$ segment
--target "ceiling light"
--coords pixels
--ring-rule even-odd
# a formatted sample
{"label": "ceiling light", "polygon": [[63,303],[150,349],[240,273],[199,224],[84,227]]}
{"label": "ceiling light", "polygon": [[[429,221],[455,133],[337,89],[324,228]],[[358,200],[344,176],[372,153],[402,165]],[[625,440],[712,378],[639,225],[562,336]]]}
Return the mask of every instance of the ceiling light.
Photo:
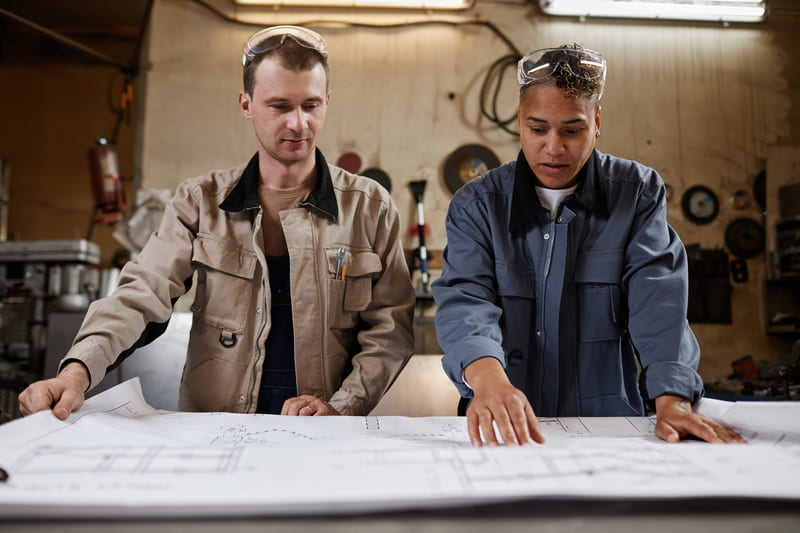
{"label": "ceiling light", "polygon": [[540,6],[543,12],[549,15],[572,16],[685,20],[729,22],[762,22],[766,17],[766,0],[593,0],[540,0]]}
{"label": "ceiling light", "polygon": [[236,4],[251,5],[269,5],[279,7],[311,6],[318,7],[344,7],[359,8],[363,7],[376,8],[407,8],[430,9],[449,9],[453,10],[470,8],[475,0],[234,0]]}

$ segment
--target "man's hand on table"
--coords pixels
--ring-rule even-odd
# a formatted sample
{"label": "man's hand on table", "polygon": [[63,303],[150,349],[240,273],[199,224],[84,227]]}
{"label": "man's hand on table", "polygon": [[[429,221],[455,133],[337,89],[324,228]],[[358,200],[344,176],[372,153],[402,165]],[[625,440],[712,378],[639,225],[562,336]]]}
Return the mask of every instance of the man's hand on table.
{"label": "man's hand on table", "polygon": [[90,380],[86,369],[81,363],[71,362],[64,367],[55,378],[34,382],[21,392],[18,398],[21,414],[26,415],[32,414],[43,410],[52,409],[56,417],[61,420],[65,420],[73,411],[81,407],[85,398],[85,391],[89,388]]}
{"label": "man's hand on table", "polygon": [[[466,412],[469,436],[473,446],[482,446],[484,442],[490,446],[499,446],[498,433],[504,445],[519,445],[546,442],[531,406],[523,392],[513,386],[509,381],[499,361],[492,357],[485,357],[475,361],[465,368],[465,377],[475,394]],[[495,424],[498,430],[495,434]]]}
{"label": "man's hand on table", "polygon": [[666,394],[656,398],[656,415],[657,421],[654,432],[657,437],[667,442],[674,443],[690,435],[711,443],[742,443],[746,442],[739,434],[705,416],[694,413],[690,401],[678,396]]}
{"label": "man's hand on table", "polygon": [[341,415],[338,411],[328,403],[311,395],[303,395],[296,397],[287,399],[282,406],[281,415],[296,416],[328,416]]}

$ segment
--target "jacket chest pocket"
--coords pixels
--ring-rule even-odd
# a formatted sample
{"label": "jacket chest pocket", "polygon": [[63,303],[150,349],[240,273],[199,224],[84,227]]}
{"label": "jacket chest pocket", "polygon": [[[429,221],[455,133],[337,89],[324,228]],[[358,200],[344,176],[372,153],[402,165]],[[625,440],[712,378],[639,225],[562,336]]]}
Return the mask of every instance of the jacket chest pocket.
{"label": "jacket chest pocket", "polygon": [[506,357],[506,368],[509,378],[516,387],[526,388],[527,370],[524,359],[524,354],[535,353],[531,348],[531,331],[535,326],[536,313],[535,282],[535,275],[533,271],[529,271],[512,264],[497,261],[495,267],[498,304],[502,310],[500,321],[503,334],[502,344]]}
{"label": "jacket chest pocket", "polygon": [[351,328],[357,325],[360,312],[368,308],[372,300],[372,285],[374,277],[382,271],[382,264],[379,256],[373,252],[356,252],[346,251],[340,269],[338,263],[338,248],[330,247],[326,249],[328,268],[328,298],[327,315],[329,327],[337,329]]}
{"label": "jacket chest pocket", "polygon": [[625,323],[620,284],[622,272],[623,250],[608,251],[587,253],[578,258],[574,279],[576,287],[580,337],[581,342],[593,342],[619,339]]}
{"label": "jacket chest pocket", "polygon": [[199,235],[194,243],[192,261],[197,273],[197,284],[195,298],[191,308],[195,317],[205,323],[222,329],[241,333],[244,329],[250,308],[257,260],[253,253],[242,250],[236,243],[206,235]]}

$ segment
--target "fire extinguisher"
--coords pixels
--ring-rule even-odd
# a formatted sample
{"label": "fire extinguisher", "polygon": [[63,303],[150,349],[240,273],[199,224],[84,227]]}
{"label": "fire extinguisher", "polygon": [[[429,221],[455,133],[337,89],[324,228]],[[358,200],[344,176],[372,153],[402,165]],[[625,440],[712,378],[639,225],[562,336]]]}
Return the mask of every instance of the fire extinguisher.
{"label": "fire extinguisher", "polygon": [[95,215],[100,212],[100,216],[94,216],[93,224],[106,224],[115,222],[123,218],[124,201],[122,185],[116,148],[105,137],[99,137],[94,145],[87,152],[91,177],[91,183],[95,200]]}

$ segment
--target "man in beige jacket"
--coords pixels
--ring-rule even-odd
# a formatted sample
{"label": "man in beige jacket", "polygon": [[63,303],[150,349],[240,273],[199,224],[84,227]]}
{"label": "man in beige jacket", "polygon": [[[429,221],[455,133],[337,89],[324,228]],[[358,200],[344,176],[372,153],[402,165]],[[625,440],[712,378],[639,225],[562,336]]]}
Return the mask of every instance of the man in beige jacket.
{"label": "man in beige jacket", "polygon": [[153,340],[166,329],[175,300],[190,288],[195,271],[197,282],[192,327],[180,389],[179,409],[193,411],[260,412],[291,415],[367,415],[403,369],[413,350],[412,318],[415,297],[400,242],[399,216],[387,191],[375,182],[328,164],[316,145],[330,100],[326,43],[317,33],[300,27],[276,26],[251,35],[244,47],[244,90],[239,93],[240,110],[253,124],[258,150],[246,166],[187,180],[179,185],[159,228],[136,259],[123,268],[116,292],[93,303],[57,377],[32,384],[18,396],[23,415],[51,408],[61,420],[83,404],[85,393],[137,348]]}

